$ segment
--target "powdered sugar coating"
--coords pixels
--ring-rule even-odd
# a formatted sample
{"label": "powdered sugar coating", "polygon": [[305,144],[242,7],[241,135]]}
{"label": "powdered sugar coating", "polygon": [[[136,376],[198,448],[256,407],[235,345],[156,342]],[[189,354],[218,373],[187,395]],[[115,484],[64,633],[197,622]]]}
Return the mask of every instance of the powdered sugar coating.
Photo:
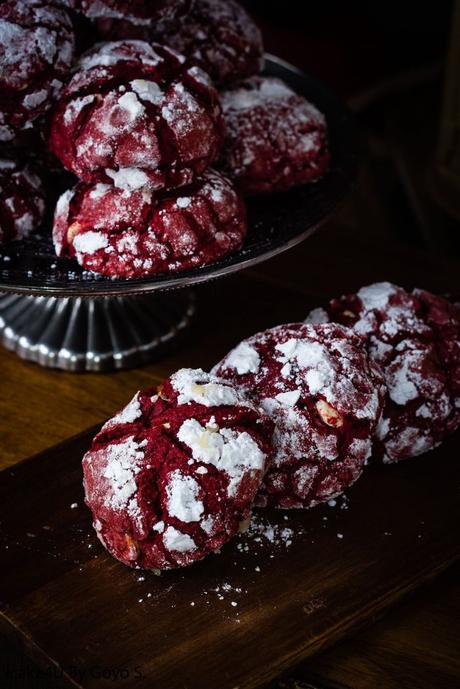
{"label": "powdered sugar coating", "polygon": [[141,467],[140,462],[143,458],[144,454],[140,444],[136,442],[133,437],[129,437],[123,442],[117,443],[111,446],[107,454],[107,463],[102,475],[109,481],[112,489],[111,494],[107,496],[107,505],[116,510],[119,510],[127,506],[129,511],[134,513],[138,508],[135,496],[137,488],[135,478],[139,472]]}
{"label": "powdered sugar coating", "polygon": [[0,243],[6,242],[16,239],[23,239],[39,226],[42,220],[45,208],[44,191],[41,180],[35,172],[28,166],[11,159],[0,159]]}
{"label": "powdered sugar coating", "polygon": [[282,507],[308,507],[336,496],[358,478],[371,451],[371,440],[380,416],[385,391],[381,374],[377,366],[371,362],[360,339],[346,328],[334,325],[310,326],[299,323],[279,326],[255,335],[244,342],[245,346],[258,352],[259,364],[256,370],[239,373],[236,367],[238,360],[231,351],[212,372],[239,385],[265,410],[275,423],[273,465],[266,476],[258,499],[260,504]]}
{"label": "powdered sugar coating", "polygon": [[450,433],[460,425],[460,324],[457,310],[445,299],[421,290],[415,290],[411,293],[391,283],[383,282],[364,287],[356,293],[332,300],[325,309],[317,309],[309,315],[307,322],[326,322],[332,320],[351,326],[355,332],[364,338],[371,356],[382,368],[388,390],[384,411],[378,428],[376,452],[388,463],[419,455],[435,447]]}
{"label": "powdered sugar coating", "polygon": [[166,530],[163,536],[163,541],[165,548],[176,553],[187,553],[196,550],[196,544],[192,538],[187,534],[185,534],[170,526]]}
{"label": "powdered sugar coating", "polygon": [[148,184],[155,189],[180,186],[189,183],[217,158],[223,140],[223,120],[218,96],[208,77],[198,69],[185,66],[183,57],[168,48],[139,41],[125,41],[101,44],[81,57],[78,70],[64,90],[51,122],[49,146],[65,167],[87,182],[113,182],[122,188],[133,189]]}
{"label": "powdered sugar coating", "polygon": [[181,369],[171,376],[171,384],[173,388],[178,394],[178,404],[186,404],[192,402],[196,402],[207,407],[229,405],[243,405],[247,403],[246,397],[240,393],[233,385],[219,379],[203,373],[203,381],[197,382],[197,370],[193,369]]}
{"label": "powdered sugar coating", "polygon": [[261,32],[241,5],[234,0],[195,0],[189,13],[180,20],[173,22],[164,21],[153,27],[153,35],[161,42],[173,48],[187,57],[189,61],[198,65],[207,72],[218,86],[229,85],[261,71],[263,64],[263,45]]}
{"label": "powdered sugar coating", "polygon": [[0,141],[11,141],[20,130],[30,127],[35,119],[48,110],[61,89],[63,81],[69,72],[74,55],[74,36],[71,22],[66,12],[54,3],[41,0],[23,0],[19,2],[6,0],[0,4],[0,90],[1,94],[0,115]]}
{"label": "powdered sugar coating", "polygon": [[142,41],[130,40],[99,43],[79,57],[77,68],[78,81],[76,79],[77,85],[84,85],[91,82],[94,77],[92,70],[96,70],[94,75],[106,78],[117,75],[118,68],[128,66],[135,70],[132,79],[141,78],[134,75],[138,72],[139,62],[153,69],[161,67],[171,56],[171,52],[163,53],[158,51],[158,46],[149,45]]}
{"label": "powdered sugar coating", "polygon": [[66,0],[72,8],[84,14],[91,19],[98,19],[107,18],[112,19],[125,20],[137,26],[149,26],[152,21],[157,21],[160,19],[170,19],[175,18],[189,9],[190,5],[190,0]]}
{"label": "powdered sugar coating", "polygon": [[228,497],[233,497],[237,492],[244,475],[248,470],[263,473],[266,463],[266,456],[257,443],[247,432],[236,432],[231,429],[225,428],[219,430],[213,419],[205,428],[195,419],[187,419],[180,428],[178,434],[178,439],[189,447],[192,452],[193,459],[215,466],[219,471],[224,471],[229,478],[227,493]]}
{"label": "powdered sugar coating", "polygon": [[259,370],[260,362],[260,357],[256,349],[246,342],[242,342],[226,357],[226,363],[227,367],[233,368],[238,374],[255,373]]}
{"label": "powdered sugar coating", "polygon": [[[247,229],[245,207],[230,182],[217,172],[208,170],[191,185],[175,192],[153,192],[146,187],[131,190],[100,184],[94,186],[81,183],[61,197],[56,208],[53,236],[56,253],[61,256],[74,256],[85,269],[111,276],[126,277],[139,277],[158,273],[175,272],[207,264],[241,247]],[[188,201],[184,207],[184,193]]]}
{"label": "powdered sugar coating", "polygon": [[326,171],[329,161],[325,118],[314,105],[295,93],[281,80],[271,77],[253,77],[222,93],[222,103],[226,127],[226,138],[221,158],[222,167],[241,189],[247,193],[258,193],[282,191],[297,185],[318,180]]}
{"label": "powdered sugar coating", "polygon": [[188,64],[197,65],[209,74],[218,86],[227,86],[261,71],[263,64],[263,45],[261,32],[241,5],[234,0],[194,0],[189,12],[185,13],[178,19],[167,19],[152,23],[148,26],[120,18],[97,20],[97,28],[102,39],[108,40],[140,39],[149,42],[155,41],[169,46],[186,57]]}
{"label": "powdered sugar coating", "polygon": [[188,565],[221,547],[237,532],[240,522],[248,518],[259,484],[270,460],[272,426],[266,417],[238,390],[233,390],[237,405],[220,403],[216,406],[208,406],[193,401],[179,402],[181,393],[176,390],[177,380],[190,379],[193,385],[221,385],[229,389],[231,385],[199,370],[187,370],[164,382],[157,395],[153,389],[138,393],[125,410],[108,422],[94,440],[90,450],[83,459],[84,481],[86,501],[93,513],[95,528],[103,544],[116,557],[129,566],[157,569],[167,569]]}
{"label": "powdered sugar coating", "polygon": [[143,416],[139,398],[139,393],[137,393],[124,409],[107,422],[104,426],[104,430],[108,430],[109,428],[127,423],[132,423]]}
{"label": "powdered sugar coating", "polygon": [[186,523],[199,521],[204,511],[203,503],[198,497],[200,494],[200,486],[194,478],[188,475],[185,475],[178,469],[169,474],[166,486],[167,500],[167,507],[170,515]]}

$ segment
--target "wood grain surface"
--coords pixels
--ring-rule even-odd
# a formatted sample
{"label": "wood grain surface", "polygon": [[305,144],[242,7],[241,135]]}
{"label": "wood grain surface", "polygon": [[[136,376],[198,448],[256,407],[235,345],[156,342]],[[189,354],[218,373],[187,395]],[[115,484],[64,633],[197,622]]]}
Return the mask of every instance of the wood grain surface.
{"label": "wood grain surface", "polygon": [[[161,577],[128,569],[105,553],[92,531],[90,514],[83,503],[80,459],[91,440],[93,430],[0,474],[1,547],[4,570],[0,600],[4,625],[39,650],[43,669],[59,665],[76,686],[88,688],[110,685],[114,672],[124,673],[123,687],[143,689],[200,689],[204,684],[222,689],[252,689],[367,623],[410,591],[457,560],[460,555],[459,531],[450,527],[460,519],[460,464],[455,460],[457,437],[426,457],[391,467],[373,466],[351,490],[347,502],[306,511],[257,513],[255,521],[262,529],[244,534],[215,555],[184,571],[164,573]],[[273,538],[268,526],[282,536]]]}
{"label": "wood grain surface", "polygon": [[[0,420],[1,444],[0,467],[6,467],[112,416],[140,388],[157,383],[180,366],[199,366],[206,368],[216,362],[241,338],[282,322],[303,319],[310,308],[337,294],[354,290],[373,281],[387,279],[409,287],[420,286],[442,293],[458,291],[458,261],[429,255],[425,252],[399,243],[389,233],[383,214],[375,211],[377,193],[370,179],[362,180],[356,200],[342,211],[341,221],[328,224],[307,242],[253,270],[198,288],[197,317],[182,346],[157,362],[138,369],[107,374],[75,374],[47,369],[23,361],[14,354],[0,348]],[[350,219],[359,214],[359,226],[353,226]]]}
{"label": "wood grain surface", "polygon": [[315,675],[357,689],[392,687],[396,689],[453,689],[459,686],[460,664],[458,633],[458,621],[460,617],[460,593],[458,585],[460,578],[460,566],[458,562],[424,588],[410,596],[407,600],[370,627],[308,662],[305,667],[296,668],[295,675],[299,677]]}

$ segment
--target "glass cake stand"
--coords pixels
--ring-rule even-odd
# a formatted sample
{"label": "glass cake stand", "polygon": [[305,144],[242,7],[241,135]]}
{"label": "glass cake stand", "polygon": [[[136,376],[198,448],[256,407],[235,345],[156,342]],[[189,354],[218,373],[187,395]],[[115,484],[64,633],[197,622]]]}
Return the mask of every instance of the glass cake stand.
{"label": "glass cake stand", "polygon": [[84,271],[75,261],[56,257],[51,240],[51,216],[45,223],[41,234],[0,247],[0,336],[4,345],[25,359],[47,366],[73,371],[100,371],[134,366],[161,355],[176,336],[190,323],[195,310],[192,286],[247,268],[289,249],[308,237],[331,215],[351,191],[357,173],[359,142],[352,115],[323,85],[277,57],[267,55],[265,73],[282,78],[295,90],[317,105],[327,118],[332,158],[329,171],[319,182],[294,189],[285,193],[248,199],[249,230],[243,249],[209,265],[175,274],[165,274],[139,279],[112,279]]}

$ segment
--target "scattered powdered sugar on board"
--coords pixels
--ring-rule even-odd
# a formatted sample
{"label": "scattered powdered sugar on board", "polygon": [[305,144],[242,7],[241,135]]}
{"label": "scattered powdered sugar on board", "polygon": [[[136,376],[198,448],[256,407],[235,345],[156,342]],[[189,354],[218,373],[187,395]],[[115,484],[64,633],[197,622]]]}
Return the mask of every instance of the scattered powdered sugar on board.
{"label": "scattered powdered sugar on board", "polygon": [[[221,584],[203,591],[203,595],[215,594],[218,600],[223,600],[227,597],[235,598],[239,595],[248,593],[248,590],[241,587],[232,585],[227,580]],[[236,601],[232,601],[233,604]]]}
{"label": "scattered powdered sugar on board", "polygon": [[326,504],[330,507],[332,508],[336,508],[343,510],[348,510],[349,508],[349,498],[344,494],[342,495],[341,495],[336,498],[328,500]]}
{"label": "scattered powdered sugar on board", "polygon": [[239,551],[245,553],[257,552],[261,549],[269,547],[274,550],[288,550],[292,545],[296,538],[305,533],[305,528],[299,524],[288,526],[285,521],[280,523],[272,522],[266,517],[258,513],[255,513],[247,530],[239,536],[239,541],[236,546]]}

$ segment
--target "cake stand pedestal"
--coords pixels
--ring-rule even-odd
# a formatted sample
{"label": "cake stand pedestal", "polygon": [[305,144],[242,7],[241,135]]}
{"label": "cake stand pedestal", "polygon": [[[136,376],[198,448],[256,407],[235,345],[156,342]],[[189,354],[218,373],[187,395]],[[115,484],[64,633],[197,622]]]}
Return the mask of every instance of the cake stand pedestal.
{"label": "cake stand pedestal", "polygon": [[162,355],[176,338],[190,323],[195,311],[195,300],[192,290],[182,290],[155,294],[121,297],[103,297],[98,299],[37,296],[0,295],[0,332],[3,345],[16,353],[22,358],[44,366],[72,371],[104,371],[135,366]]}

